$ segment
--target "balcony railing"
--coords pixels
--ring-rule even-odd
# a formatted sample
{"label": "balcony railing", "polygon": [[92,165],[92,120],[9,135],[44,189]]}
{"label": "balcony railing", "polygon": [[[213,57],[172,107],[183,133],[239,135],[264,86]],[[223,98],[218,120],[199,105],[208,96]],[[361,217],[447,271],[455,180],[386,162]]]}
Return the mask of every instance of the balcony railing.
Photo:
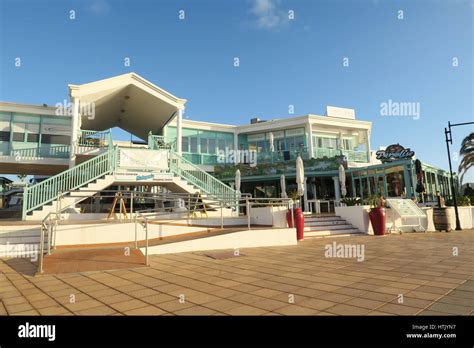
{"label": "balcony railing", "polygon": [[176,147],[176,138],[172,141],[171,141],[165,137],[164,136],[154,135],[150,132],[148,136],[148,147],[155,150],[160,149],[166,149],[175,151]]}
{"label": "balcony railing", "polygon": [[89,130],[80,130],[80,136],[78,142],[79,146],[99,148],[106,147],[111,139],[111,134],[110,130],[103,131]]}
{"label": "balcony railing", "polygon": [[[348,161],[355,162],[368,162],[368,157],[366,151],[346,150],[342,150],[342,154],[346,156]],[[341,150],[337,149],[319,148],[313,148],[313,158],[323,158],[325,157],[330,158],[341,155]]]}

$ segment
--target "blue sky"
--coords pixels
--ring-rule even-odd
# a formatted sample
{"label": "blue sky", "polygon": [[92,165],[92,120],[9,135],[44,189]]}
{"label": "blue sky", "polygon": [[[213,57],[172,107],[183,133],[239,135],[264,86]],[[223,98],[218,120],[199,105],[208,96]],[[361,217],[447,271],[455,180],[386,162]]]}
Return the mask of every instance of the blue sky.
{"label": "blue sky", "polygon": [[[185,116],[192,119],[224,123],[245,124],[254,116],[265,119],[288,117],[288,105],[294,105],[296,115],[323,114],[326,105],[354,108],[358,119],[373,121],[372,148],[399,143],[414,150],[422,161],[447,169],[446,149],[443,131],[448,121],[465,122],[474,120],[473,87],[473,0],[396,0],[295,0],[291,1],[249,0],[189,0],[185,1],[105,0],[60,1],[0,0],[0,100],[54,105],[67,97],[67,83],[79,84],[133,71],[178,96],[188,100]],[[416,120],[410,116],[381,116],[380,104],[387,101],[420,103],[420,117]],[[454,128],[454,152],[464,136],[473,131],[474,127]],[[22,67],[15,67],[15,57],[21,57]],[[124,57],[130,57],[131,67],[124,67]],[[235,56],[241,60],[238,69],[233,65]],[[185,20],[178,19],[180,9],[185,11]],[[294,20],[287,19],[289,10],[294,11]],[[76,19],[70,20],[70,10],[75,10]],[[342,65],[345,57],[349,58],[349,66]]]}

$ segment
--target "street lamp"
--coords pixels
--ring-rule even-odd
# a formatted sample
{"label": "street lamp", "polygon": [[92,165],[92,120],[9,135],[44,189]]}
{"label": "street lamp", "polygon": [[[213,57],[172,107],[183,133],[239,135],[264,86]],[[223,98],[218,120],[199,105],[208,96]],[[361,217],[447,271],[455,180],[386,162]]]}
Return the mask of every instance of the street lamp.
{"label": "street lamp", "polygon": [[452,135],[451,128],[457,126],[461,126],[465,125],[474,124],[474,122],[468,122],[464,123],[452,124],[448,120],[448,128],[445,128],[445,136],[447,148],[448,159],[449,163],[450,175],[451,190],[453,194],[453,200],[455,211],[456,226],[455,230],[462,230],[460,223],[457,203],[456,194],[452,170],[452,166],[450,152],[449,144],[452,144]]}

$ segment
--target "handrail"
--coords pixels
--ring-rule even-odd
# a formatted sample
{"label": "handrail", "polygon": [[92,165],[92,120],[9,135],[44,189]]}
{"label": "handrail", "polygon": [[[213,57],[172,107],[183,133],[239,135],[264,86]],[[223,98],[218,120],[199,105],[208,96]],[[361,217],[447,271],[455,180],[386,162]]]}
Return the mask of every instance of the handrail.
{"label": "handrail", "polygon": [[238,192],[225,184],[200,168],[176,153],[171,151],[170,154],[169,167],[172,172],[203,191],[208,195],[223,201],[226,204],[233,207],[237,198],[238,200]]}
{"label": "handrail", "polygon": [[153,150],[162,149],[166,149],[174,151],[176,147],[176,138],[172,141],[167,141],[166,136],[154,135],[150,132],[148,135],[148,148]]}
{"label": "handrail", "polygon": [[[94,147],[105,147],[111,144],[111,133],[110,129],[105,131],[87,130],[81,130],[79,140],[79,146]],[[107,139],[109,144],[106,144],[106,137]]]}
{"label": "handrail", "polygon": [[61,192],[68,192],[78,188],[115,170],[117,152],[116,148],[109,148],[108,152],[92,158],[82,163],[43,181],[34,185],[25,187],[23,194],[23,202],[22,219],[26,219],[26,214],[58,198]]}

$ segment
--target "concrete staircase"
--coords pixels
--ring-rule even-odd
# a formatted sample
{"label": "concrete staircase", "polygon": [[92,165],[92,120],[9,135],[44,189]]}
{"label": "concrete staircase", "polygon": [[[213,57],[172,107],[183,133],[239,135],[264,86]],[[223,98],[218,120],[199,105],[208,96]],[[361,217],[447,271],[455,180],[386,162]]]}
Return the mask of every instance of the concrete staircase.
{"label": "concrete staircase", "polygon": [[305,216],[304,238],[326,237],[337,236],[348,236],[362,234],[358,229],[353,227],[350,223],[338,216]]}
{"label": "concrete staircase", "polygon": [[114,183],[115,179],[114,175],[105,175],[105,176],[94,181],[76,190],[72,191],[61,199],[61,202],[59,206],[59,200],[55,200],[42,206],[42,207],[34,211],[26,216],[26,220],[41,220],[45,218],[49,212],[56,212],[60,208],[63,210],[68,207],[73,206],[78,203],[105,189]]}

